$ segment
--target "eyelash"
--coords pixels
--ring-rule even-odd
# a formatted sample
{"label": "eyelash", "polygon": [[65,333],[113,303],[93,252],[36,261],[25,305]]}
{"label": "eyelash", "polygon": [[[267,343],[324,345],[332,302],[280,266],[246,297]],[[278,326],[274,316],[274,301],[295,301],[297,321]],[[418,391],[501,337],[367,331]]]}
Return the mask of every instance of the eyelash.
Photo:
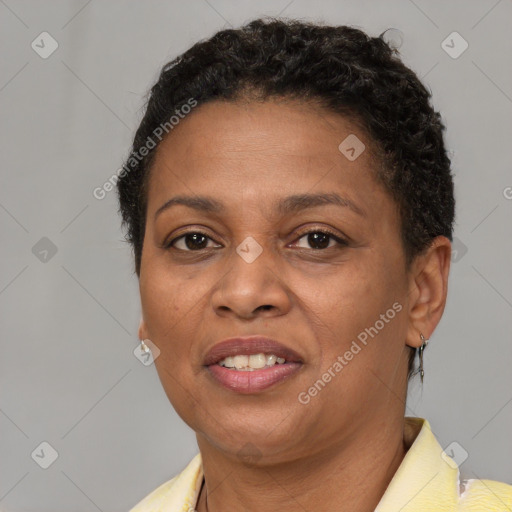
{"label": "eyelash", "polygon": [[[299,234],[298,238],[295,240],[299,240],[305,236],[314,233],[320,233],[328,235],[332,239],[333,239],[337,242],[339,246],[343,247],[348,246],[348,242],[344,239],[339,236],[328,229],[324,228],[318,229],[312,229]],[[191,230],[181,234],[180,236],[174,238],[167,243],[163,244],[163,248],[167,249],[171,249],[174,243],[188,235],[194,234],[198,234],[203,236],[208,239],[213,240],[207,234],[199,230]],[[199,252],[204,249],[193,250],[175,249],[184,252]],[[322,249],[310,249],[313,251],[320,251],[328,249],[333,247],[329,247]]]}

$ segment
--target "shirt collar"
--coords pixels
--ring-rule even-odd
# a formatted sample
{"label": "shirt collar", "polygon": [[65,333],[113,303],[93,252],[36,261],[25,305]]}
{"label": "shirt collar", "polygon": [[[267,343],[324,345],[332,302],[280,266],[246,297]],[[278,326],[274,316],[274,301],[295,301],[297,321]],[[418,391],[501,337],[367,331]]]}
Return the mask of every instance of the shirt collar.
{"label": "shirt collar", "polygon": [[455,462],[445,453],[432,432],[429,422],[422,418],[406,417],[404,427],[404,441],[409,448],[403,460],[388,486],[377,507],[374,512],[409,512],[424,510],[435,505],[436,512],[442,512],[456,510],[459,497],[459,471]]}

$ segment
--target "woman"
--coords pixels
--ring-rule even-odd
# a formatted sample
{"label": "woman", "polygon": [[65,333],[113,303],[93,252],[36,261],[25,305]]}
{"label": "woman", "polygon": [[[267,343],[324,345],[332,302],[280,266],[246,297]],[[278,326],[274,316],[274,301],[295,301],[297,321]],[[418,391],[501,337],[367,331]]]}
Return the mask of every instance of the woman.
{"label": "woman", "polygon": [[[384,41],[347,26],[329,27],[292,21],[256,20],[238,30],[225,30],[198,44],[164,67],[156,83],[118,183],[120,209],[134,253],[142,303],[141,350],[153,352],[156,368],[169,400],[183,420],[196,432],[199,453],[181,474],[160,486],[131,511],[209,511],[356,510],[360,512],[507,510],[512,508],[512,485],[486,480],[459,481],[458,465],[442,449],[424,418],[404,418],[408,378],[419,372],[423,380],[423,351],[442,315],[446,301],[454,211],[453,181],[443,139],[444,124],[429,102],[430,93]],[[419,369],[415,369],[415,352],[419,352]]]}

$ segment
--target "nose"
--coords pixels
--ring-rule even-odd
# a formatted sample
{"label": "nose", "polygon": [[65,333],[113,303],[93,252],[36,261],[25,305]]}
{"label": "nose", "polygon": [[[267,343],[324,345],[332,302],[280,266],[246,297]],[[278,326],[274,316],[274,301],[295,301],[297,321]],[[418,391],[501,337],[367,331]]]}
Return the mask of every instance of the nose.
{"label": "nose", "polygon": [[276,255],[270,249],[266,249],[261,246],[263,250],[254,258],[254,253],[250,258],[243,249],[252,249],[249,241],[249,245],[240,244],[237,251],[233,250],[229,263],[230,268],[217,283],[212,295],[212,305],[217,315],[222,316],[233,315],[247,320],[259,316],[268,317],[284,315],[289,311],[291,304],[291,293],[286,281],[286,274],[280,268]]}

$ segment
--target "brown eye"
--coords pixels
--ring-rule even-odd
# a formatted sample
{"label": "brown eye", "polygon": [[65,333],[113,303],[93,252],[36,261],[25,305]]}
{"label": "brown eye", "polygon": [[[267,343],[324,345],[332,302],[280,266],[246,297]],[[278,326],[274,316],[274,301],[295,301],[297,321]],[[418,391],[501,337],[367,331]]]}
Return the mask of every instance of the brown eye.
{"label": "brown eye", "polygon": [[[310,246],[304,246],[300,248],[311,248],[314,250],[318,250],[330,248],[337,245],[346,246],[347,242],[341,238],[328,231],[316,229],[304,233],[300,236],[299,240],[306,238],[306,243]],[[330,245],[331,240],[334,244]]]}
{"label": "brown eye", "polygon": [[206,234],[201,232],[195,231],[191,231],[173,239],[166,246],[167,249],[172,247],[184,251],[189,251],[187,252],[202,250],[208,248],[207,246],[208,240],[212,240]]}

